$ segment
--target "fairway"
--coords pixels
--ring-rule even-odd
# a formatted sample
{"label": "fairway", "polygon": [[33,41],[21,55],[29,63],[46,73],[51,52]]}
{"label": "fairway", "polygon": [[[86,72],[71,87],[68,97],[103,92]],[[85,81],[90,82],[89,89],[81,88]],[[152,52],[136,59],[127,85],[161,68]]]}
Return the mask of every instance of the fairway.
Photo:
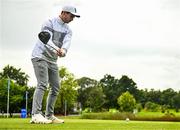
{"label": "fairway", "polygon": [[13,118],[7,119],[1,118],[0,121],[0,130],[180,130],[180,122],[149,122],[137,121],[133,121],[125,122],[127,121],[107,120],[96,120],[76,119],[65,119],[65,123],[63,124],[30,124],[29,121],[30,119]]}

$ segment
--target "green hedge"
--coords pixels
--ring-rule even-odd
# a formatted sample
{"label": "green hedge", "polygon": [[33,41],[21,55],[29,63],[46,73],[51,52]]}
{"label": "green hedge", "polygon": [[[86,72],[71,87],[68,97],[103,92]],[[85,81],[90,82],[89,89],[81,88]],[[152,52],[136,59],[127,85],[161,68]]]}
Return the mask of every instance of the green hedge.
{"label": "green hedge", "polygon": [[132,113],[121,113],[119,112],[115,113],[111,113],[107,112],[109,113],[105,112],[107,113],[86,113],[82,114],[81,118],[84,119],[94,119],[109,120],[127,120],[125,119],[129,118],[129,120],[142,121],[180,121],[180,116],[176,116],[171,114],[165,114],[162,116],[156,115],[158,116],[152,116],[154,117],[146,115],[144,116],[139,116]]}
{"label": "green hedge", "polygon": [[81,118],[84,119],[95,119],[110,120],[125,120],[127,118],[131,119],[135,118],[135,115],[131,113],[118,113],[120,112],[115,113],[111,113],[107,112],[109,113],[86,113],[82,114]]}

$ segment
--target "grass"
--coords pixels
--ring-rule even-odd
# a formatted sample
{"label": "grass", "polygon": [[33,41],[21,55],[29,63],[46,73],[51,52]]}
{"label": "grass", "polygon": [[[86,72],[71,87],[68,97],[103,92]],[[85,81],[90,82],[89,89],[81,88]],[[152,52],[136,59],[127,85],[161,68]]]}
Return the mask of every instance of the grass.
{"label": "grass", "polygon": [[65,123],[63,124],[30,124],[29,122],[30,118],[23,119],[21,118],[0,118],[0,130],[180,130],[180,122],[162,122],[142,121],[131,121],[127,122],[124,120],[96,120],[78,119],[73,119],[65,118]]}

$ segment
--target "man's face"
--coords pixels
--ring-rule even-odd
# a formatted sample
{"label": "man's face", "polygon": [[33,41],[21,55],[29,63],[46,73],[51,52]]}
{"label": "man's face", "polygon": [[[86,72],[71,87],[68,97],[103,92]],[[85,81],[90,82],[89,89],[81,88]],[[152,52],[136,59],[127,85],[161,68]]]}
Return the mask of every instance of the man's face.
{"label": "man's face", "polygon": [[67,23],[71,22],[74,18],[75,16],[72,14],[68,12],[63,12],[62,15],[63,15],[63,19],[62,20],[66,23]]}

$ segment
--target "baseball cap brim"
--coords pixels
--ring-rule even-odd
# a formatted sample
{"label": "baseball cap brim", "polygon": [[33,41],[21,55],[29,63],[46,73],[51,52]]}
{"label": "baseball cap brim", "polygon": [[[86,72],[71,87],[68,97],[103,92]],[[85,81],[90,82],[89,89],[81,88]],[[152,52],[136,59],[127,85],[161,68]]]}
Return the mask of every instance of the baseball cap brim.
{"label": "baseball cap brim", "polygon": [[70,12],[70,13],[76,17],[80,18],[80,15],[79,14]]}

